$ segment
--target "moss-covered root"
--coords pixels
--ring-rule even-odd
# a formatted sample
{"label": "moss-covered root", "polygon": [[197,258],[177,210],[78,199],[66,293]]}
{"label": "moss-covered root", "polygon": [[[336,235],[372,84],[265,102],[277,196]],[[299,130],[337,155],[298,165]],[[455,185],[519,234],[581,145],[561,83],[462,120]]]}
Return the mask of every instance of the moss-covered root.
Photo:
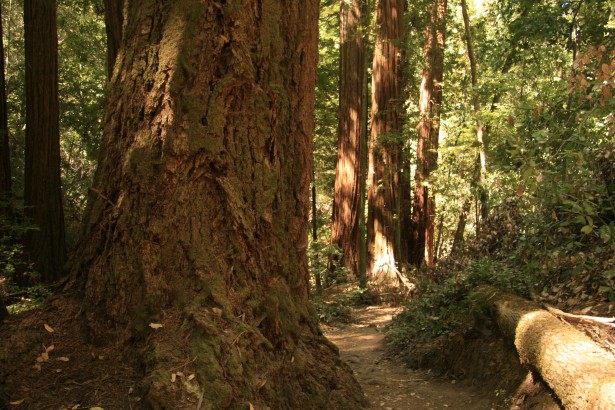
{"label": "moss-covered root", "polygon": [[265,338],[257,326],[252,326],[213,313],[199,317],[180,320],[179,315],[167,315],[164,321],[150,334],[144,357],[145,361],[146,375],[142,382],[145,403],[149,409],[193,409],[200,404],[200,409],[239,409],[260,408],[283,409],[295,408],[308,409],[361,409],[367,407],[367,402],[349,367],[341,361],[336,349],[322,336],[314,335],[309,327],[293,344],[275,346]]}

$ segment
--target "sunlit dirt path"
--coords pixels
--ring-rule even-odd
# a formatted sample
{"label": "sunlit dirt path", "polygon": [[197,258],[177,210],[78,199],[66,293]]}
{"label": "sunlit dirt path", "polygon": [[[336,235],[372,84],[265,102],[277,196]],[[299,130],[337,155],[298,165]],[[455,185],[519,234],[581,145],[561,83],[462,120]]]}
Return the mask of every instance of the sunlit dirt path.
{"label": "sunlit dirt path", "polygon": [[388,358],[385,353],[384,332],[385,327],[397,312],[395,308],[373,306],[364,308],[355,309],[353,313],[354,323],[350,325],[325,326],[325,335],[339,347],[341,356],[353,369],[373,409],[406,410],[450,409],[461,410],[483,410],[496,409],[499,401],[493,391],[481,391],[480,386],[473,386],[467,383],[462,385],[446,380],[435,378],[426,371],[418,371],[406,368],[399,360]]}

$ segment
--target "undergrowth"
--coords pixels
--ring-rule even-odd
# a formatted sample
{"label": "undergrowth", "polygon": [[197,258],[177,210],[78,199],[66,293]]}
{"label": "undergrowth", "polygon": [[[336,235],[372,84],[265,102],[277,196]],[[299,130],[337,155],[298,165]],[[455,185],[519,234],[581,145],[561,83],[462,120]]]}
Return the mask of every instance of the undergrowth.
{"label": "undergrowth", "polygon": [[343,292],[336,293],[333,297],[327,297],[324,295],[313,295],[311,299],[312,304],[317,314],[318,318],[321,323],[330,324],[335,322],[348,323],[352,322],[352,307],[373,305],[378,302],[379,295],[367,289],[355,287],[351,283],[346,286],[353,286],[350,290]]}
{"label": "undergrowth", "polygon": [[403,312],[395,318],[392,328],[388,335],[388,342],[398,349],[402,349],[410,344],[424,343],[437,337],[455,332],[465,323],[469,321],[474,314],[472,302],[467,298],[472,290],[479,285],[487,284],[519,294],[529,296],[529,291],[535,279],[531,273],[513,267],[506,261],[499,261],[486,258],[481,258],[470,263],[465,270],[442,281],[436,281],[425,275],[417,279],[417,293],[407,303]]}

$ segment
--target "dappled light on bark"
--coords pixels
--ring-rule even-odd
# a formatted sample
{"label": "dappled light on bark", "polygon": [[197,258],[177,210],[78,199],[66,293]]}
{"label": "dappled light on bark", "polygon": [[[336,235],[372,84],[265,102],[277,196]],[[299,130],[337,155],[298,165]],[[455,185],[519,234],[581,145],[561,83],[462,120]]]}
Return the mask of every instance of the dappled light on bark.
{"label": "dappled light on bark", "polygon": [[413,226],[412,241],[411,263],[419,268],[424,262],[428,268],[433,269],[435,265],[435,254],[434,250],[435,234],[434,224],[436,208],[434,191],[430,187],[431,182],[430,177],[437,167],[439,139],[440,106],[442,101],[442,85],[444,69],[445,28],[447,0],[431,0],[429,4],[429,21],[426,26],[426,32],[424,50],[424,65],[420,91],[417,154],[412,215]]}
{"label": "dappled light on bark", "polygon": [[124,41],[116,63],[105,119],[105,136],[84,235],[71,266],[76,285],[84,283],[85,305],[84,319],[92,337],[121,344],[134,340],[142,346],[146,400],[151,407],[173,407],[182,397],[181,387],[173,384],[170,372],[179,357],[194,358],[195,386],[208,407],[219,408],[252,404],[294,408],[305,401],[312,408],[364,405],[360,389],[331,346],[320,334],[308,305],[307,226],[317,37],[317,2],[252,1],[240,8],[188,0],[160,6],[155,1],[129,3]]}
{"label": "dappled light on bark", "polygon": [[395,216],[398,209],[398,192],[401,145],[398,115],[400,90],[398,84],[400,65],[400,54],[398,43],[400,37],[403,8],[403,0],[381,0],[376,3],[376,31],[375,48],[372,72],[372,107],[371,134],[369,144],[368,203],[367,238],[367,270],[368,280],[375,286],[398,286],[398,279],[395,255],[395,240],[399,229],[399,218]]}
{"label": "dappled light on bark", "polygon": [[364,209],[361,185],[365,175],[362,158],[365,151],[363,133],[363,120],[365,100],[362,93],[366,75],[365,64],[366,55],[364,30],[361,26],[365,24],[365,13],[366,3],[362,0],[340,0],[340,82],[337,159],[330,244],[339,246],[342,252],[342,261],[329,260],[329,270],[333,271],[338,264],[344,265],[356,278],[360,275],[359,270],[360,248],[360,217]]}

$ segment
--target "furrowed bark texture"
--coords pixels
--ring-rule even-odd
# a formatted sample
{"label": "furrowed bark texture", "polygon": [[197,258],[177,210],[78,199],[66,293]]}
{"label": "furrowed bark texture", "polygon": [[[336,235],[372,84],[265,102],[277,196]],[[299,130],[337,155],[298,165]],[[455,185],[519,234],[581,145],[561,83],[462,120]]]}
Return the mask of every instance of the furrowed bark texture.
{"label": "furrowed bark texture", "polygon": [[513,295],[507,294],[488,286],[482,286],[475,291],[481,298],[487,301],[493,310],[501,330],[508,337],[513,339],[522,363],[539,374],[559,398],[566,409],[575,410],[587,409],[602,410],[611,409],[615,399],[615,356],[601,348],[588,337],[570,325],[561,321],[535,303]]}
{"label": "furrowed bark texture", "polygon": [[440,108],[442,97],[442,89],[444,54],[446,9],[447,5],[446,0],[433,0],[431,3],[430,20],[427,25],[424,51],[425,67],[423,71],[420,94],[418,135],[419,139],[417,145],[417,165],[415,175],[415,183],[413,201],[413,242],[412,263],[418,267],[425,261],[429,269],[434,267],[434,234],[435,200],[434,196],[429,189],[429,176],[437,167]]}
{"label": "furrowed bark texture", "polygon": [[63,210],[61,193],[60,164],[57,43],[56,16],[56,0],[25,0],[24,6],[25,48],[26,129],[24,197],[26,208],[26,214],[37,227],[26,235],[26,248],[36,270],[46,282],[52,281],[61,274],[66,257]]}
{"label": "furrowed bark texture", "polygon": [[362,15],[363,4],[362,0],[340,0],[340,98],[338,132],[338,152],[334,190],[334,201],[331,237],[331,243],[339,246],[343,252],[342,264],[358,277],[359,272],[360,246],[360,230],[359,221],[362,210],[361,181],[364,176],[362,157],[364,152],[362,130],[363,103],[365,104],[362,93],[365,76],[365,41],[361,26],[364,22]]}
{"label": "furrowed bark texture", "polygon": [[398,207],[398,189],[401,147],[398,122],[400,51],[399,42],[404,7],[402,0],[379,0],[376,6],[376,34],[372,80],[372,109],[371,132],[368,155],[368,203],[367,240],[367,271],[368,281],[376,285],[396,285],[398,281],[395,256],[395,245],[396,233],[399,229],[399,219],[394,216]]}
{"label": "furrowed bark texture", "polygon": [[[181,383],[171,383],[171,369],[189,360],[196,376],[194,390],[201,393],[204,408],[246,408],[251,404],[276,408],[362,408],[365,400],[349,369],[340,360],[335,349],[321,335],[308,302],[307,236],[317,41],[318,1],[253,0],[216,2],[205,0],[129,0],[126,4],[126,25],[106,110],[104,139],[83,240],[71,265],[76,284],[83,283],[85,317],[94,336],[109,334],[117,341],[141,340],[146,345],[142,359],[147,405],[157,408],[178,408],[183,396]],[[150,322],[164,325],[154,332],[149,326]]]}

